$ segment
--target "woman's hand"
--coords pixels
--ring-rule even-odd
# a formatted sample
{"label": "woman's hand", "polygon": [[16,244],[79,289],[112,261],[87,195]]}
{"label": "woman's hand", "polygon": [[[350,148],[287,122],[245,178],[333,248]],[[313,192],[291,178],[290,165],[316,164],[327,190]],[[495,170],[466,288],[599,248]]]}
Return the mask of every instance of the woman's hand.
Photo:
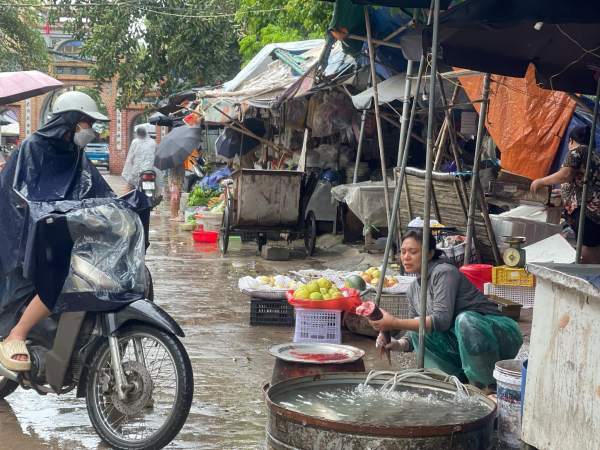
{"label": "woman's hand", "polygon": [[530,191],[534,193],[539,189],[545,186],[543,179],[537,179],[532,182],[530,189]]}
{"label": "woman's hand", "polygon": [[380,332],[393,330],[398,328],[396,325],[396,318],[382,309],[381,310],[383,314],[383,318],[377,321],[369,320],[370,324],[375,330]]}
{"label": "woman's hand", "polygon": [[6,162],[0,162],[0,171],[1,173],[3,166],[4,168],[5,163]]}
{"label": "woman's hand", "polygon": [[385,346],[385,339],[383,333],[380,332],[377,338],[376,343],[376,347],[380,348],[384,347],[391,351],[402,352],[406,352],[409,347],[408,342],[404,339],[397,340],[391,337],[391,342]]}

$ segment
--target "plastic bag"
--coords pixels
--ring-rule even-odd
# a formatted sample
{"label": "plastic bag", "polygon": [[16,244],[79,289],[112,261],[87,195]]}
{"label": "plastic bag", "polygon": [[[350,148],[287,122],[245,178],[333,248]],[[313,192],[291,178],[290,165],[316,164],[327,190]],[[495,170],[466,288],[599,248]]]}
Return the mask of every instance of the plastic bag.
{"label": "plastic bag", "polygon": [[175,202],[179,201],[180,197],[180,193],[178,187],[176,183],[173,183],[171,187],[171,201]]}
{"label": "plastic bag", "polygon": [[317,106],[313,114],[312,133],[312,137],[326,137],[350,128],[352,124],[352,118],[355,111],[348,107],[340,100],[329,100]]}
{"label": "plastic bag", "polygon": [[146,285],[144,231],[140,218],[135,212],[114,203],[94,207],[75,210],[66,214],[68,227],[73,243],[69,272],[61,293],[101,292],[114,293],[144,293]]}
{"label": "plastic bag", "polygon": [[[517,355],[522,344],[523,338],[516,322],[508,317],[501,316],[483,315],[471,311],[467,311],[458,315],[455,321],[455,326],[447,331],[430,333],[425,335],[425,368],[437,368],[450,375],[458,376],[462,371],[471,380],[486,384],[496,383],[493,374],[495,363],[501,360],[512,359]],[[409,332],[414,348],[418,349],[419,334],[415,332]]]}

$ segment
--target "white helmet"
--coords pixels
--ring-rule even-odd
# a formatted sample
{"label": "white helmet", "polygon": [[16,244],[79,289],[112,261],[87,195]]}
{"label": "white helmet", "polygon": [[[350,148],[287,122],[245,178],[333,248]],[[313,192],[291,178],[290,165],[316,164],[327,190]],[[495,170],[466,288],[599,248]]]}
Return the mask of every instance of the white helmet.
{"label": "white helmet", "polygon": [[80,112],[97,121],[102,122],[110,122],[109,118],[99,112],[98,108],[94,100],[88,95],[82,92],[76,91],[70,91],[64,93],[58,97],[52,108],[53,115],[71,111],[75,111]]}

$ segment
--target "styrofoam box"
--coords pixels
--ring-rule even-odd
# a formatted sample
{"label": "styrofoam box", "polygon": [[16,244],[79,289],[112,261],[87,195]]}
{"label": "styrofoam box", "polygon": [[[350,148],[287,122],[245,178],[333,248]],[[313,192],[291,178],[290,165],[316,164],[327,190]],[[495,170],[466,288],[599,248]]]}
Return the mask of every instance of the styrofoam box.
{"label": "styrofoam box", "polygon": [[340,344],[342,343],[341,324],[341,310],[319,309],[296,308],[296,322],[295,327],[294,342],[314,342]]}
{"label": "styrofoam box", "polygon": [[534,307],[535,291],[536,287],[518,286],[513,286],[495,285],[491,283],[484,283],[484,295],[495,295],[522,305],[524,309],[532,308]]}
{"label": "styrofoam box", "polygon": [[494,232],[498,243],[502,243],[501,236],[523,236],[527,239],[526,244],[532,244],[540,241],[554,235],[561,233],[563,227],[558,224],[551,224],[524,218],[502,217],[495,215],[490,215]]}

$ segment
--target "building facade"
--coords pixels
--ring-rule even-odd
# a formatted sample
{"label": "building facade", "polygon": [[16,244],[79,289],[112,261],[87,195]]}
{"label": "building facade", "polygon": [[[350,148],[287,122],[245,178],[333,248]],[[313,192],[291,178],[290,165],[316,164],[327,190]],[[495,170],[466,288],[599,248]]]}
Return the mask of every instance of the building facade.
{"label": "building facade", "polygon": [[[39,29],[45,39],[48,50],[52,57],[53,76],[66,85],[62,90],[25,100],[15,104],[5,105],[0,105],[0,114],[11,109],[19,122],[19,140],[22,140],[34,132],[46,122],[50,113],[50,108],[54,97],[68,89],[73,89],[81,86],[93,88],[98,83],[88,75],[93,61],[79,56],[78,50],[82,43],[75,40],[69,35],[65,34],[60,26],[52,26],[48,35],[45,28]],[[124,110],[116,110],[115,101],[118,95],[116,79],[103,84],[100,96],[106,107],[111,120],[110,127],[109,147],[110,151],[110,174],[120,174],[122,170],[133,134],[133,127],[140,123],[145,104],[131,105]],[[161,130],[157,128],[157,142],[160,142]]]}

